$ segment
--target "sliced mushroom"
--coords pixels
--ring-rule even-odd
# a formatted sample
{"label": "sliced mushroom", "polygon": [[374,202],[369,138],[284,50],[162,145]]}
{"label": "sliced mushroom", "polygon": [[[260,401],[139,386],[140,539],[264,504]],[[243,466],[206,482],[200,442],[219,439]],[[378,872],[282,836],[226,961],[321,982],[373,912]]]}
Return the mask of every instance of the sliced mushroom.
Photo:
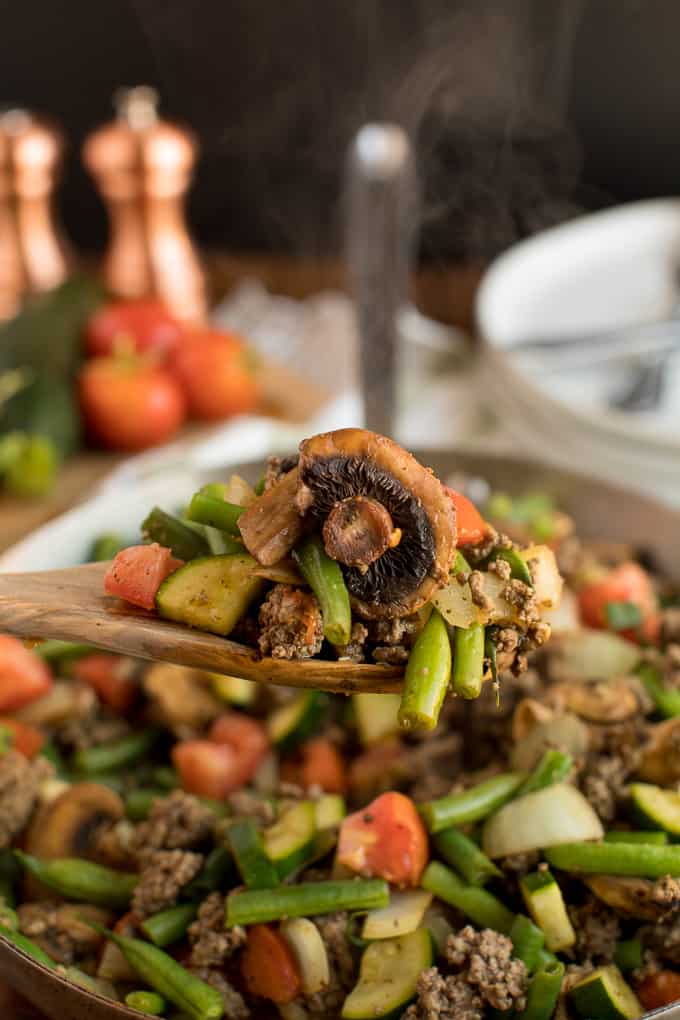
{"label": "sliced mushroom", "polygon": [[252,556],[263,566],[270,566],[287,556],[303,534],[304,522],[295,504],[295,498],[298,487],[298,469],[294,468],[254,501],[239,518],[238,526],[245,545]]}
{"label": "sliced mushroom", "polygon": [[530,771],[538,762],[547,749],[554,748],[567,752],[577,759],[584,755],[588,749],[590,740],[588,726],[580,719],[572,713],[565,712],[534,726],[523,740],[514,746],[511,753],[511,768],[521,771]]}
{"label": "sliced mushroom", "polygon": [[300,446],[299,485],[296,500],[300,513],[322,527],[327,553],[341,563],[356,612],[367,619],[390,618],[408,615],[427,602],[437,589],[446,583],[455,553],[456,537],[455,510],[440,481],[393,440],[362,429],[344,429],[306,439]]}
{"label": "sliced mushroom", "polygon": [[143,679],[144,691],[152,701],[151,714],[158,721],[172,729],[179,737],[189,737],[194,735],[224,711],[224,704],[208,689],[206,676],[191,668],[162,663],[154,665],[147,670]]}
{"label": "sliced mushroom", "polygon": [[594,875],[583,880],[597,898],[618,912],[639,920],[659,921],[680,906],[680,902],[674,904],[660,892],[659,883],[644,878]]}
{"label": "sliced mushroom", "polygon": [[643,780],[662,786],[672,786],[680,780],[680,717],[675,717],[649,727],[646,741],[641,750],[641,755],[636,773]]}
{"label": "sliced mushroom", "polygon": [[59,904],[52,898],[41,902],[22,903],[18,909],[22,933],[28,936],[57,962],[66,965],[94,955],[103,943],[104,937],[92,927],[91,922],[107,928],[115,918],[109,910],[86,903]]}
{"label": "sliced mushroom", "polygon": [[517,705],[513,713],[511,733],[513,741],[517,743],[523,741],[537,724],[546,722],[553,717],[554,713],[553,709],[543,703],[531,698],[523,698]]}
{"label": "sliced mushroom", "polygon": [[550,689],[551,700],[589,722],[600,723],[618,723],[634,717],[639,711],[639,702],[634,692],[625,679],[619,679],[592,683],[582,682],[563,683],[555,685]]}
{"label": "sliced mushroom", "polygon": [[22,721],[38,727],[57,727],[69,721],[89,718],[97,706],[97,697],[94,691],[85,685],[67,682],[54,683],[47,693],[18,711],[15,716]]}

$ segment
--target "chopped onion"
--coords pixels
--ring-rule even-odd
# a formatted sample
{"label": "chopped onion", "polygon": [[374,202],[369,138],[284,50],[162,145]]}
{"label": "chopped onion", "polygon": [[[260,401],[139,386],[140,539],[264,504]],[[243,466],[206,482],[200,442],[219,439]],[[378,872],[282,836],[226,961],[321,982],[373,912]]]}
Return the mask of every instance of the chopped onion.
{"label": "chopped onion", "polygon": [[270,566],[263,566],[257,563],[253,566],[252,574],[275,583],[288,584],[296,586],[305,586],[305,582],[298,571],[292,559],[287,557]]}
{"label": "chopped onion", "polygon": [[230,477],[225,487],[224,498],[227,502],[233,503],[239,506],[247,507],[251,505],[257,497],[253,488],[239,475],[233,473]]}
{"label": "chopped onion", "polygon": [[475,623],[480,622],[481,615],[479,610],[472,600],[472,595],[469,584],[460,584],[454,576],[445,588],[441,589],[432,597],[432,603],[450,625],[466,629]]}
{"label": "chopped onion", "polygon": [[328,986],[330,979],[330,971],[327,951],[319,930],[313,922],[306,918],[294,918],[283,922],[280,931],[292,951],[298,965],[300,973],[302,991],[307,995],[313,995]]}
{"label": "chopped onion", "polygon": [[574,714],[568,712],[564,712],[545,721],[537,723],[520,742],[513,747],[510,760],[512,769],[518,771],[529,771],[537,764],[545,750],[557,747],[576,758],[580,757],[587,751],[589,744],[589,731],[587,725]]}
{"label": "chopped onion", "polygon": [[420,927],[425,913],[432,901],[432,894],[422,889],[404,891],[396,891],[391,893],[389,906],[369,911],[365,919],[362,931],[362,938],[369,940],[377,940],[409,934]]}
{"label": "chopped onion", "polygon": [[597,815],[585,797],[572,785],[563,783],[554,785],[519,798],[505,805],[487,820],[483,832],[483,850],[491,859],[545,848],[563,843],[602,839],[604,835],[603,827]]}
{"label": "chopped onion", "polygon": [[542,618],[551,625],[552,635],[556,636],[580,630],[581,624],[577,597],[571,589],[564,587],[560,603],[554,608],[546,608],[542,613]]}
{"label": "chopped onion", "polygon": [[632,673],[640,660],[640,648],[610,631],[583,628],[578,631],[568,634],[563,634],[551,641],[549,648],[549,670],[551,679],[559,681],[588,679],[593,680],[605,680],[625,676]]}
{"label": "chopped onion", "polygon": [[559,571],[553,550],[544,545],[534,545],[521,550],[522,557],[530,566],[536,598],[539,605],[548,608],[554,608],[558,606],[562,597],[563,581]]}

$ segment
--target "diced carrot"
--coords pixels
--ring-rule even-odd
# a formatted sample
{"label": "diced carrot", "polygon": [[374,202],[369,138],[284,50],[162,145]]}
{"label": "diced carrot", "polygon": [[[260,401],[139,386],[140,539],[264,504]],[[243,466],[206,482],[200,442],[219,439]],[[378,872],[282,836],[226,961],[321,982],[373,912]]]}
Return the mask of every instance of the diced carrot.
{"label": "diced carrot", "polygon": [[341,793],[345,792],[347,784],[345,767],[343,758],[331,741],[323,737],[318,737],[307,742],[301,747],[300,784],[304,789],[317,784],[325,793]]}
{"label": "diced carrot", "polygon": [[131,709],[138,695],[139,687],[133,675],[135,667],[133,661],[123,656],[103,653],[92,653],[76,661],[73,668],[74,677],[94,689],[102,701],[118,713],[124,714]]}
{"label": "diced carrot", "polygon": [[669,970],[661,970],[645,978],[637,988],[638,997],[646,1010],[651,1010],[671,1004],[680,998],[680,973]]}
{"label": "diced carrot", "polygon": [[239,768],[240,781],[238,785],[245,785],[251,780],[269,749],[269,740],[264,726],[257,720],[238,712],[228,712],[221,716],[213,723],[209,735],[209,739],[219,745],[228,747],[235,753]]}
{"label": "diced carrot", "polygon": [[261,923],[248,928],[247,942],[241,956],[241,972],[248,991],[253,995],[268,999],[278,1004],[289,1003],[301,993],[301,980],[297,965],[292,952],[283,938],[273,927]]}
{"label": "diced carrot", "polygon": [[12,712],[45,695],[52,685],[52,677],[48,666],[40,657],[25,647],[21,641],[13,637],[0,634],[0,712]]}
{"label": "diced carrot", "polygon": [[228,794],[243,786],[243,768],[234,749],[226,745],[219,745],[211,741],[197,739],[179,742],[172,748],[172,760],[180,776],[182,788],[187,792],[217,800],[221,800]]}
{"label": "diced carrot", "polygon": [[469,498],[447,486],[444,486],[446,492],[453,503],[456,511],[457,546],[477,544],[484,538],[488,530],[487,523]]}
{"label": "diced carrot", "polygon": [[381,795],[365,808],[345,818],[340,828],[337,856],[338,862],[356,873],[369,877],[381,877],[398,886],[417,886],[428,859],[428,839],[423,823],[413,802],[405,795],[393,791]]}
{"label": "diced carrot", "polygon": [[46,741],[46,737],[42,731],[33,726],[8,717],[0,717],[0,730],[4,729],[10,732],[12,737],[12,747],[28,758],[32,758],[39,753]]}

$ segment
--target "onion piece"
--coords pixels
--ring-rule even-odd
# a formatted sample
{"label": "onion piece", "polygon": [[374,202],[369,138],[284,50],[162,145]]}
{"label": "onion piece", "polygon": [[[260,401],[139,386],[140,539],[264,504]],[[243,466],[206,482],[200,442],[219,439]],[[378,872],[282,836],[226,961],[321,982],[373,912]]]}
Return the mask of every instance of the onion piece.
{"label": "onion piece", "polygon": [[456,578],[452,577],[448,585],[436,592],[431,601],[449,625],[467,629],[474,623],[481,622],[482,616],[479,609],[472,601],[472,594],[468,583],[460,584]]}
{"label": "onion piece", "polygon": [[240,476],[232,473],[225,487],[224,494],[224,499],[228,502],[233,503],[239,506],[247,507],[251,505],[257,497],[253,488]]}
{"label": "onion piece", "polygon": [[580,631],[581,625],[580,615],[577,596],[570,588],[564,587],[559,605],[554,608],[546,608],[542,613],[543,620],[550,623],[553,636]]}
{"label": "onion piece", "polygon": [[537,764],[545,750],[556,747],[578,759],[588,750],[590,739],[588,726],[575,715],[569,712],[564,712],[543,722],[536,723],[522,740],[513,747],[510,759],[512,770],[529,772]]}
{"label": "onion piece", "polygon": [[583,628],[570,634],[563,634],[551,641],[549,648],[549,671],[551,679],[558,681],[579,680],[606,680],[625,676],[632,673],[640,660],[640,648],[610,631]]}
{"label": "onion piece", "polygon": [[391,892],[390,902],[387,907],[371,910],[366,915],[361,935],[365,940],[378,940],[408,934],[420,927],[424,915],[432,902],[432,894],[422,889]]}
{"label": "onion piece", "polygon": [[483,851],[492,859],[545,848],[563,843],[603,839],[604,829],[597,815],[585,797],[572,785],[563,783],[554,785],[519,798],[505,805],[487,820],[483,832]]}
{"label": "onion piece", "polygon": [[319,930],[313,922],[306,918],[293,918],[283,922],[279,930],[289,946],[299,967],[302,991],[307,995],[313,995],[327,987],[330,981],[330,970],[327,951]]}
{"label": "onion piece", "polygon": [[558,606],[560,602],[564,583],[559,571],[553,550],[545,545],[532,545],[520,551],[523,559],[530,565],[535,593],[538,604],[543,607],[554,608]]}
{"label": "onion piece", "polygon": [[252,570],[252,574],[258,577],[269,580],[276,583],[287,584],[299,587],[306,586],[306,583],[300,574],[291,558],[287,557],[276,563],[269,566],[263,566],[256,564]]}

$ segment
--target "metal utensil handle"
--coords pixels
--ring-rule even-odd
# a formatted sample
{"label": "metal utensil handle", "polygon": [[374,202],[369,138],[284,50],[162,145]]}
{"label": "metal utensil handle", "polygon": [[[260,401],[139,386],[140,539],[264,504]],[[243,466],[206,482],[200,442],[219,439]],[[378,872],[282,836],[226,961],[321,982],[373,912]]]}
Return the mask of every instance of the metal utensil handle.
{"label": "metal utensil handle", "polygon": [[366,428],[390,435],[394,430],[395,420],[397,352],[397,313],[406,300],[418,206],[418,186],[412,148],[406,132],[395,124],[366,124],[355,137],[348,155],[346,197],[346,254],[359,336],[360,372],[364,403]]}

